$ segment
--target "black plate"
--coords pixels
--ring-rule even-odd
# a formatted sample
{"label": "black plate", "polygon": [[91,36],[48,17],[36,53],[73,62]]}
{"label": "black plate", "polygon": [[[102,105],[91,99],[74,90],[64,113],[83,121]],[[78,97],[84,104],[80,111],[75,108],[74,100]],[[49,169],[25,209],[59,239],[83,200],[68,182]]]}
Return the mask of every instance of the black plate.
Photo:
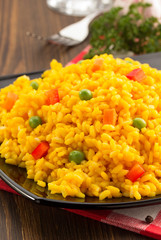
{"label": "black plate", "polygon": [[[138,201],[133,199],[123,197],[114,199],[108,199],[101,201],[97,198],[87,197],[84,199],[68,197],[65,200],[61,195],[57,194],[51,195],[47,188],[43,188],[37,185],[33,180],[27,179],[25,170],[5,163],[4,159],[0,159],[0,177],[12,188],[17,192],[22,195],[32,200],[37,203],[53,206],[56,206],[65,208],[88,209],[112,209],[130,207],[136,207],[155,204],[161,203],[161,195],[151,198],[144,198]],[[153,67],[158,68],[156,69],[161,69],[161,52],[157,53],[142,55],[133,57],[133,59],[137,60],[143,63],[149,63]],[[41,76],[42,71],[30,73],[17,74],[19,75],[4,76],[0,77],[0,88],[4,87],[10,84],[19,76],[24,74],[28,75],[31,79],[36,78]]]}

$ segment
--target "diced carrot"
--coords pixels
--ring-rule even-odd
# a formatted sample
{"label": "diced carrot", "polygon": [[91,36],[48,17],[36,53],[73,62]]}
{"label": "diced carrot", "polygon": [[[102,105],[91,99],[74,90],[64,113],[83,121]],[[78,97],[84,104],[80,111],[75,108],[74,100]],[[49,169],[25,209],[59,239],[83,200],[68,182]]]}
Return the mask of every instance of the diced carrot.
{"label": "diced carrot", "polygon": [[141,165],[137,163],[129,170],[129,171],[126,176],[127,178],[133,182],[135,182],[138,178],[142,176],[145,171]]}
{"label": "diced carrot", "polygon": [[117,118],[117,114],[115,109],[105,109],[104,111],[103,120],[103,124],[110,124],[115,125],[116,123]]}
{"label": "diced carrot", "polygon": [[53,105],[58,102],[59,102],[59,96],[58,89],[53,89],[48,91],[44,94],[47,96],[46,103],[48,105]]}
{"label": "diced carrot", "polygon": [[96,60],[95,58],[92,69],[93,71],[97,71],[100,70],[103,64],[104,60],[103,58],[97,58]]}
{"label": "diced carrot", "polygon": [[144,72],[141,68],[136,68],[138,69],[135,69],[128,73],[126,76],[128,79],[136,81],[141,82],[146,78],[146,74]]}
{"label": "diced carrot", "polygon": [[14,105],[16,101],[18,98],[17,94],[16,94],[12,92],[8,92],[8,93],[5,100],[3,107],[8,111],[10,111]]}
{"label": "diced carrot", "polygon": [[44,141],[45,142],[42,142],[33,150],[32,155],[34,158],[36,160],[41,158],[47,154],[49,147],[49,143]]}

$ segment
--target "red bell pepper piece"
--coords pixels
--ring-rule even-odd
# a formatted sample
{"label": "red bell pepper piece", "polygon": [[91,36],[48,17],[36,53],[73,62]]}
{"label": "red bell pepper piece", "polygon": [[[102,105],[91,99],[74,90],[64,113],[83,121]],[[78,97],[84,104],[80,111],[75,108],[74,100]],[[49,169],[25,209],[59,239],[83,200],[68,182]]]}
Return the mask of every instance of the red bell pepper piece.
{"label": "red bell pepper piece", "polygon": [[5,100],[4,105],[3,107],[8,111],[10,111],[14,105],[16,101],[18,98],[17,94],[16,94],[12,92],[8,92],[8,93]]}
{"label": "red bell pepper piece", "polygon": [[145,171],[141,165],[137,163],[129,170],[129,171],[126,176],[127,178],[133,182],[135,182],[138,178],[142,176]]}
{"label": "red bell pepper piece", "polygon": [[105,109],[104,111],[103,120],[103,124],[110,124],[115,125],[116,123],[117,118],[117,114],[115,109]]}
{"label": "red bell pepper piece", "polygon": [[46,104],[49,105],[53,105],[58,102],[59,102],[59,96],[58,89],[53,89],[51,90],[50,90],[46,92],[45,93],[46,97],[47,95]]}
{"label": "red bell pepper piece", "polygon": [[126,76],[128,79],[136,81],[141,82],[146,78],[146,74],[144,72],[141,68],[136,68],[138,69],[135,69],[128,73]]}
{"label": "red bell pepper piece", "polygon": [[49,143],[45,141],[43,142],[42,142],[33,150],[32,155],[34,158],[36,160],[41,158],[47,154],[49,147]]}

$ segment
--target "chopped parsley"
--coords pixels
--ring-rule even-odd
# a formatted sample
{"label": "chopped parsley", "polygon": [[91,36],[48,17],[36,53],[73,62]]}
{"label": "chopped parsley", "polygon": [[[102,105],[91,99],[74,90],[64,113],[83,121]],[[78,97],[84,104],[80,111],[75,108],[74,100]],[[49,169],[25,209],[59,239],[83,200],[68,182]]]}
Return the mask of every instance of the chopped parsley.
{"label": "chopped parsley", "polygon": [[146,18],[144,14],[145,9],[151,6],[151,4],[139,2],[140,3],[135,3],[130,6],[127,14],[121,14],[122,7],[117,7],[111,8],[111,10],[105,13],[92,22],[90,29],[91,36],[90,41],[91,48],[84,58],[86,59],[91,58],[95,55],[98,55],[106,53],[110,54],[110,53],[122,51],[122,50],[127,51],[131,51],[137,54],[141,54],[161,51],[161,24],[156,17],[152,17]]}

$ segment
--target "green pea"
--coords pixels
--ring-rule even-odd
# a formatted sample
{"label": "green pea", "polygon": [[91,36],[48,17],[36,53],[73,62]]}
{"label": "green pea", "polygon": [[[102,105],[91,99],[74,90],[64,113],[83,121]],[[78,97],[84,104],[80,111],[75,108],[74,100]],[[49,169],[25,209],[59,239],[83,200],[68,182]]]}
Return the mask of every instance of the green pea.
{"label": "green pea", "polygon": [[85,155],[82,151],[74,150],[71,152],[70,151],[69,157],[69,161],[73,161],[77,164],[80,164],[84,159],[85,161]]}
{"label": "green pea", "polygon": [[76,63],[79,64],[80,64],[84,61],[82,60],[81,60]]}
{"label": "green pea", "polygon": [[146,123],[144,119],[140,118],[136,118],[134,119],[133,120],[133,125],[134,127],[139,129],[140,130],[145,127],[146,127]]}
{"label": "green pea", "polygon": [[91,91],[87,89],[82,89],[84,90],[79,91],[79,96],[81,100],[86,100],[86,101],[91,99],[93,96],[92,92]]}
{"label": "green pea", "polygon": [[127,60],[126,62],[132,64],[134,64],[132,62]]}
{"label": "green pea", "polygon": [[39,85],[36,81],[32,81],[30,84],[31,87],[36,90],[38,89]]}
{"label": "green pea", "polygon": [[29,120],[29,124],[31,128],[36,128],[37,126],[42,124],[42,121],[40,117],[38,116],[32,116]]}

